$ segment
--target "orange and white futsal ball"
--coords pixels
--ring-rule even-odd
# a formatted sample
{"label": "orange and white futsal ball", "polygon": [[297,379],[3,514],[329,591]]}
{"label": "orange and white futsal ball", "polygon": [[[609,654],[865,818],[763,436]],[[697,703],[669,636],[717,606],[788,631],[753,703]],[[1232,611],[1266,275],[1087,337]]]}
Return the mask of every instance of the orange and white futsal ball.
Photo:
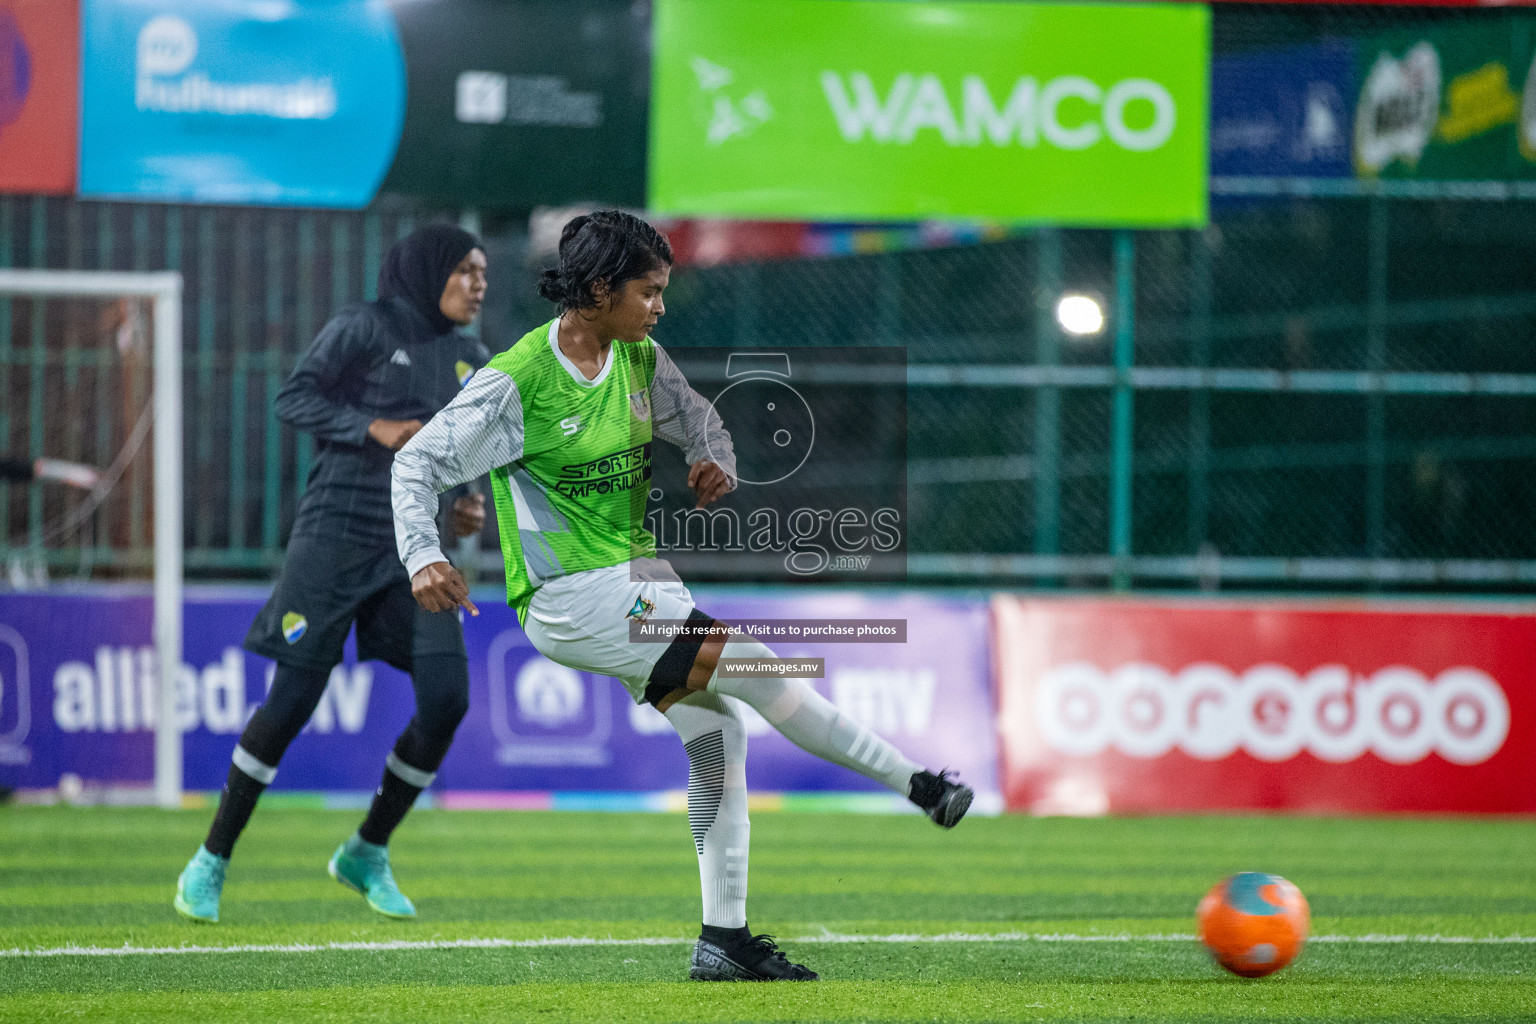
{"label": "orange and white futsal ball", "polygon": [[1298,887],[1278,875],[1243,871],[1216,884],[1200,902],[1197,912],[1200,939],[1221,966],[1238,975],[1251,978],[1268,975],[1290,964],[1300,952],[1308,934],[1310,918],[1308,903]]}

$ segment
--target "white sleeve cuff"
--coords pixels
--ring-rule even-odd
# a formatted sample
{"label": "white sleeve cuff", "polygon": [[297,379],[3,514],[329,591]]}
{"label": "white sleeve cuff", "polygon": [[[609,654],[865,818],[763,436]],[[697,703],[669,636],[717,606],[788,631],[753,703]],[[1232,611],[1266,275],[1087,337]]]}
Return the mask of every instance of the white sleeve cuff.
{"label": "white sleeve cuff", "polygon": [[415,575],[425,567],[438,562],[448,562],[447,558],[438,547],[434,546],[423,550],[413,555],[406,563],[406,569],[408,578],[414,579]]}

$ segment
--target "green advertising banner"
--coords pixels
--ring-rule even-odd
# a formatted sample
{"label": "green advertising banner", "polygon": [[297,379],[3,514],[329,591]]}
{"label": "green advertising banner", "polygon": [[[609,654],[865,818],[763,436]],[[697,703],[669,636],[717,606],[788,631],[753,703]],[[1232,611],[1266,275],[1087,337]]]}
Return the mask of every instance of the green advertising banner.
{"label": "green advertising banner", "polygon": [[1513,13],[1493,20],[1428,27],[1411,34],[1385,35],[1361,41],[1353,154],[1356,171],[1362,177],[1416,178],[1430,180],[1499,180],[1536,178],[1536,17]]}
{"label": "green advertising banner", "polygon": [[649,188],[651,209],[677,215],[819,220],[979,218],[1101,226],[1185,226],[1205,223],[1210,12],[1199,5],[954,2],[913,3],[888,0],[658,0],[655,6]]}

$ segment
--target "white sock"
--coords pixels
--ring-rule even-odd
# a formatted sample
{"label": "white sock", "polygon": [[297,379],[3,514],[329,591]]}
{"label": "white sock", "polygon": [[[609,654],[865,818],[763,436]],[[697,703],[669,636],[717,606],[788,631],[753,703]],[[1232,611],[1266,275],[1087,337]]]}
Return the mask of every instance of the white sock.
{"label": "white sock", "polygon": [[703,904],[702,924],[725,928],[745,927],[750,830],[745,772],[747,738],[741,715],[730,699],[706,692],[695,692],[671,706],[664,714],[682,739],[690,761],[688,797],[689,821],[699,859]]}
{"label": "white sock", "polygon": [[[762,678],[732,676],[724,677],[717,671],[707,685],[710,691],[735,697],[752,706],[783,735],[803,749],[833,763],[849,768],[907,797],[912,775],[922,769],[887,741],[856,723],[802,679]],[[721,651],[720,658],[774,659],[773,652],[762,643],[734,632]]]}

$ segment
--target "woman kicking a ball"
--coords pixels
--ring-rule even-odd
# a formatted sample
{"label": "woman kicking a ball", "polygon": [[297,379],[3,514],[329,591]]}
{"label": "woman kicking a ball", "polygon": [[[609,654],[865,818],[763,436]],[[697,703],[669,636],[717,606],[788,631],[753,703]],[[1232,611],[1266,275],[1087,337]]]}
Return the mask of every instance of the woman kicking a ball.
{"label": "woman kicking a ball", "polygon": [[[655,540],[644,528],[653,436],[681,447],[691,467],[688,480],[701,508],[735,488],[734,449],[718,415],[649,336],[663,310],[673,253],[666,239],[645,221],[617,210],[573,218],[562,231],[558,268],[544,272],[539,292],[559,306],[559,315],[495,358],[394,458],[393,491],[397,543],[417,600],[428,613],[461,607],[477,615],[464,580],[441,553],[435,521],[440,492],[490,472],[506,568],[508,599],[535,648],[559,665],[620,679],[637,702],[651,702],[677,730],[689,758],[689,822],[699,859],[703,896],[703,931],[693,950],[690,975],[695,980],[816,980],[814,971],[789,961],[767,936],[751,934],[745,918],[749,832],[745,775],[746,733],[737,700],[744,701],[800,748],[869,777],[908,797],[942,827],[954,827],[972,803],[972,789],[915,764],[881,738],[855,724],[802,679],[727,677],[715,671],[721,658],[773,658],[768,647],[700,612],[668,564],[655,558]],[[635,619],[687,621],[669,645],[629,642],[629,623]]]}

